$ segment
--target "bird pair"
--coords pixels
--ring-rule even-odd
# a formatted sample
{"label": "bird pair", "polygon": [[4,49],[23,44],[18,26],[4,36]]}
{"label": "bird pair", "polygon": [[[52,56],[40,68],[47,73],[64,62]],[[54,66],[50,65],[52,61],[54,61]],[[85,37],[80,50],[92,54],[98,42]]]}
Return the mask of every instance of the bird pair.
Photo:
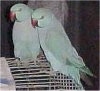
{"label": "bird pair", "polygon": [[[61,23],[57,20],[55,16],[49,9],[41,8],[34,10],[30,8],[26,5],[22,4],[17,4],[13,6],[12,5],[10,12],[10,17],[12,21],[15,19],[15,22],[13,28],[13,34],[14,52],[15,56],[20,58],[20,61],[26,61],[27,63],[27,59],[36,59],[42,47],[42,49],[48,61],[49,61],[54,71],[58,71],[67,76],[71,76],[76,82],[76,83],[81,84],[80,79],[81,77],[85,82],[87,78],[87,74],[91,76],[94,76],[90,70],[86,66],[83,60],[78,54],[76,50],[72,45]],[[84,76],[86,77],[84,80]],[[89,80],[88,83],[89,84],[90,84]]]}

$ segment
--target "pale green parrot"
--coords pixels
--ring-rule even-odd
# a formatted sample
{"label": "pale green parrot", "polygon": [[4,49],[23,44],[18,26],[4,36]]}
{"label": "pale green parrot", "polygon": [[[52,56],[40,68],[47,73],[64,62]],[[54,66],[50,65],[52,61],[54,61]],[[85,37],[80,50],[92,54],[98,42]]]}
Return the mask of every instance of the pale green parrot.
{"label": "pale green parrot", "polygon": [[42,8],[38,8],[40,9],[36,9],[33,13],[32,16],[33,22],[32,22],[34,27],[35,27],[38,32],[41,46],[47,59],[51,64],[52,67],[54,71],[58,71],[68,76],[71,76],[78,84],[82,84],[80,82],[80,72],[84,73],[85,74],[89,74],[87,75],[93,76],[92,72],[88,69],[83,61],[83,60],[78,54],[76,50],[72,45],[69,39],[64,30],[63,26],[61,24],[56,18],[52,12],[48,9]]}
{"label": "pale green parrot", "polygon": [[33,10],[26,5],[24,4],[18,3],[20,4],[15,4],[15,5],[11,7],[10,12],[10,18],[13,22],[15,19],[15,22],[13,26],[13,35],[14,51],[15,57],[21,58],[20,59],[20,61],[28,63],[26,62],[37,58],[37,54],[38,55],[40,50],[40,46],[38,37],[38,33],[37,32],[33,27],[31,23],[31,15],[33,11]]}

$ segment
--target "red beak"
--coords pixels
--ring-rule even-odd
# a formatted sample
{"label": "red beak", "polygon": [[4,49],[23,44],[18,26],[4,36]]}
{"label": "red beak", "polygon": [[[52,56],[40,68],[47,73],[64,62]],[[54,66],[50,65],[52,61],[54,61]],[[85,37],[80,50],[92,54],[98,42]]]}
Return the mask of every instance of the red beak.
{"label": "red beak", "polygon": [[38,20],[33,19],[32,18],[31,23],[34,28],[37,26],[38,26]]}
{"label": "red beak", "polygon": [[16,18],[16,14],[14,12],[10,12],[9,15],[10,20],[11,20],[13,23]]}

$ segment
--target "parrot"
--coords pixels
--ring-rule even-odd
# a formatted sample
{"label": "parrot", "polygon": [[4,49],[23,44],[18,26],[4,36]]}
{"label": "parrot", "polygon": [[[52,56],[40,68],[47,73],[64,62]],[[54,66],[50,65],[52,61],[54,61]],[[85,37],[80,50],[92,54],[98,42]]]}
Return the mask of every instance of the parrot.
{"label": "parrot", "polygon": [[12,22],[14,22],[13,28],[12,31],[14,33],[12,33],[14,48],[14,53],[15,57],[20,58],[20,62],[25,63],[29,62],[31,59],[31,62],[34,58],[34,60],[36,59],[38,54],[39,54],[40,48],[39,40],[38,38],[38,34],[37,32],[33,27],[31,23],[31,15],[33,11],[33,9],[32,9],[26,5],[21,3],[20,3],[13,5],[10,10],[9,18],[10,18]]}
{"label": "parrot", "polygon": [[[63,26],[62,25],[57,19],[55,15],[53,14],[51,10],[44,8],[39,8],[35,10],[34,11],[32,14],[32,24],[33,26],[38,32],[41,48],[42,48],[47,59],[50,63],[53,70],[56,72],[58,71],[67,76],[69,76],[73,79],[74,79],[75,82],[81,85],[81,80],[80,82],[81,77],[80,76],[85,74],[90,76],[94,76],[92,72],[90,70],[85,64],[82,58],[78,53],[74,47],[71,43],[65,31]],[[83,74],[80,74],[81,73]]]}

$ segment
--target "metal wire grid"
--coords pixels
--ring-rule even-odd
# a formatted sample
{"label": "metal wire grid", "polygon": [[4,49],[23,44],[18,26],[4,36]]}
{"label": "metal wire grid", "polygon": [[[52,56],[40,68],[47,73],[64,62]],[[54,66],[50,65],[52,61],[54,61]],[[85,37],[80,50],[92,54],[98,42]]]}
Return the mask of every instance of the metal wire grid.
{"label": "metal wire grid", "polygon": [[24,91],[40,90],[53,90],[60,89],[75,90],[82,90],[83,88],[77,84],[75,82],[72,78],[64,75],[58,72],[53,72],[48,61],[46,60],[45,56],[41,54],[38,58],[37,62],[35,64],[35,61],[33,61],[29,62],[27,67],[22,64],[23,65],[19,66],[17,64],[18,59],[17,62],[15,58],[8,58],[6,59],[11,70],[11,72],[14,78],[16,86],[16,90],[19,91],[26,90]]}

